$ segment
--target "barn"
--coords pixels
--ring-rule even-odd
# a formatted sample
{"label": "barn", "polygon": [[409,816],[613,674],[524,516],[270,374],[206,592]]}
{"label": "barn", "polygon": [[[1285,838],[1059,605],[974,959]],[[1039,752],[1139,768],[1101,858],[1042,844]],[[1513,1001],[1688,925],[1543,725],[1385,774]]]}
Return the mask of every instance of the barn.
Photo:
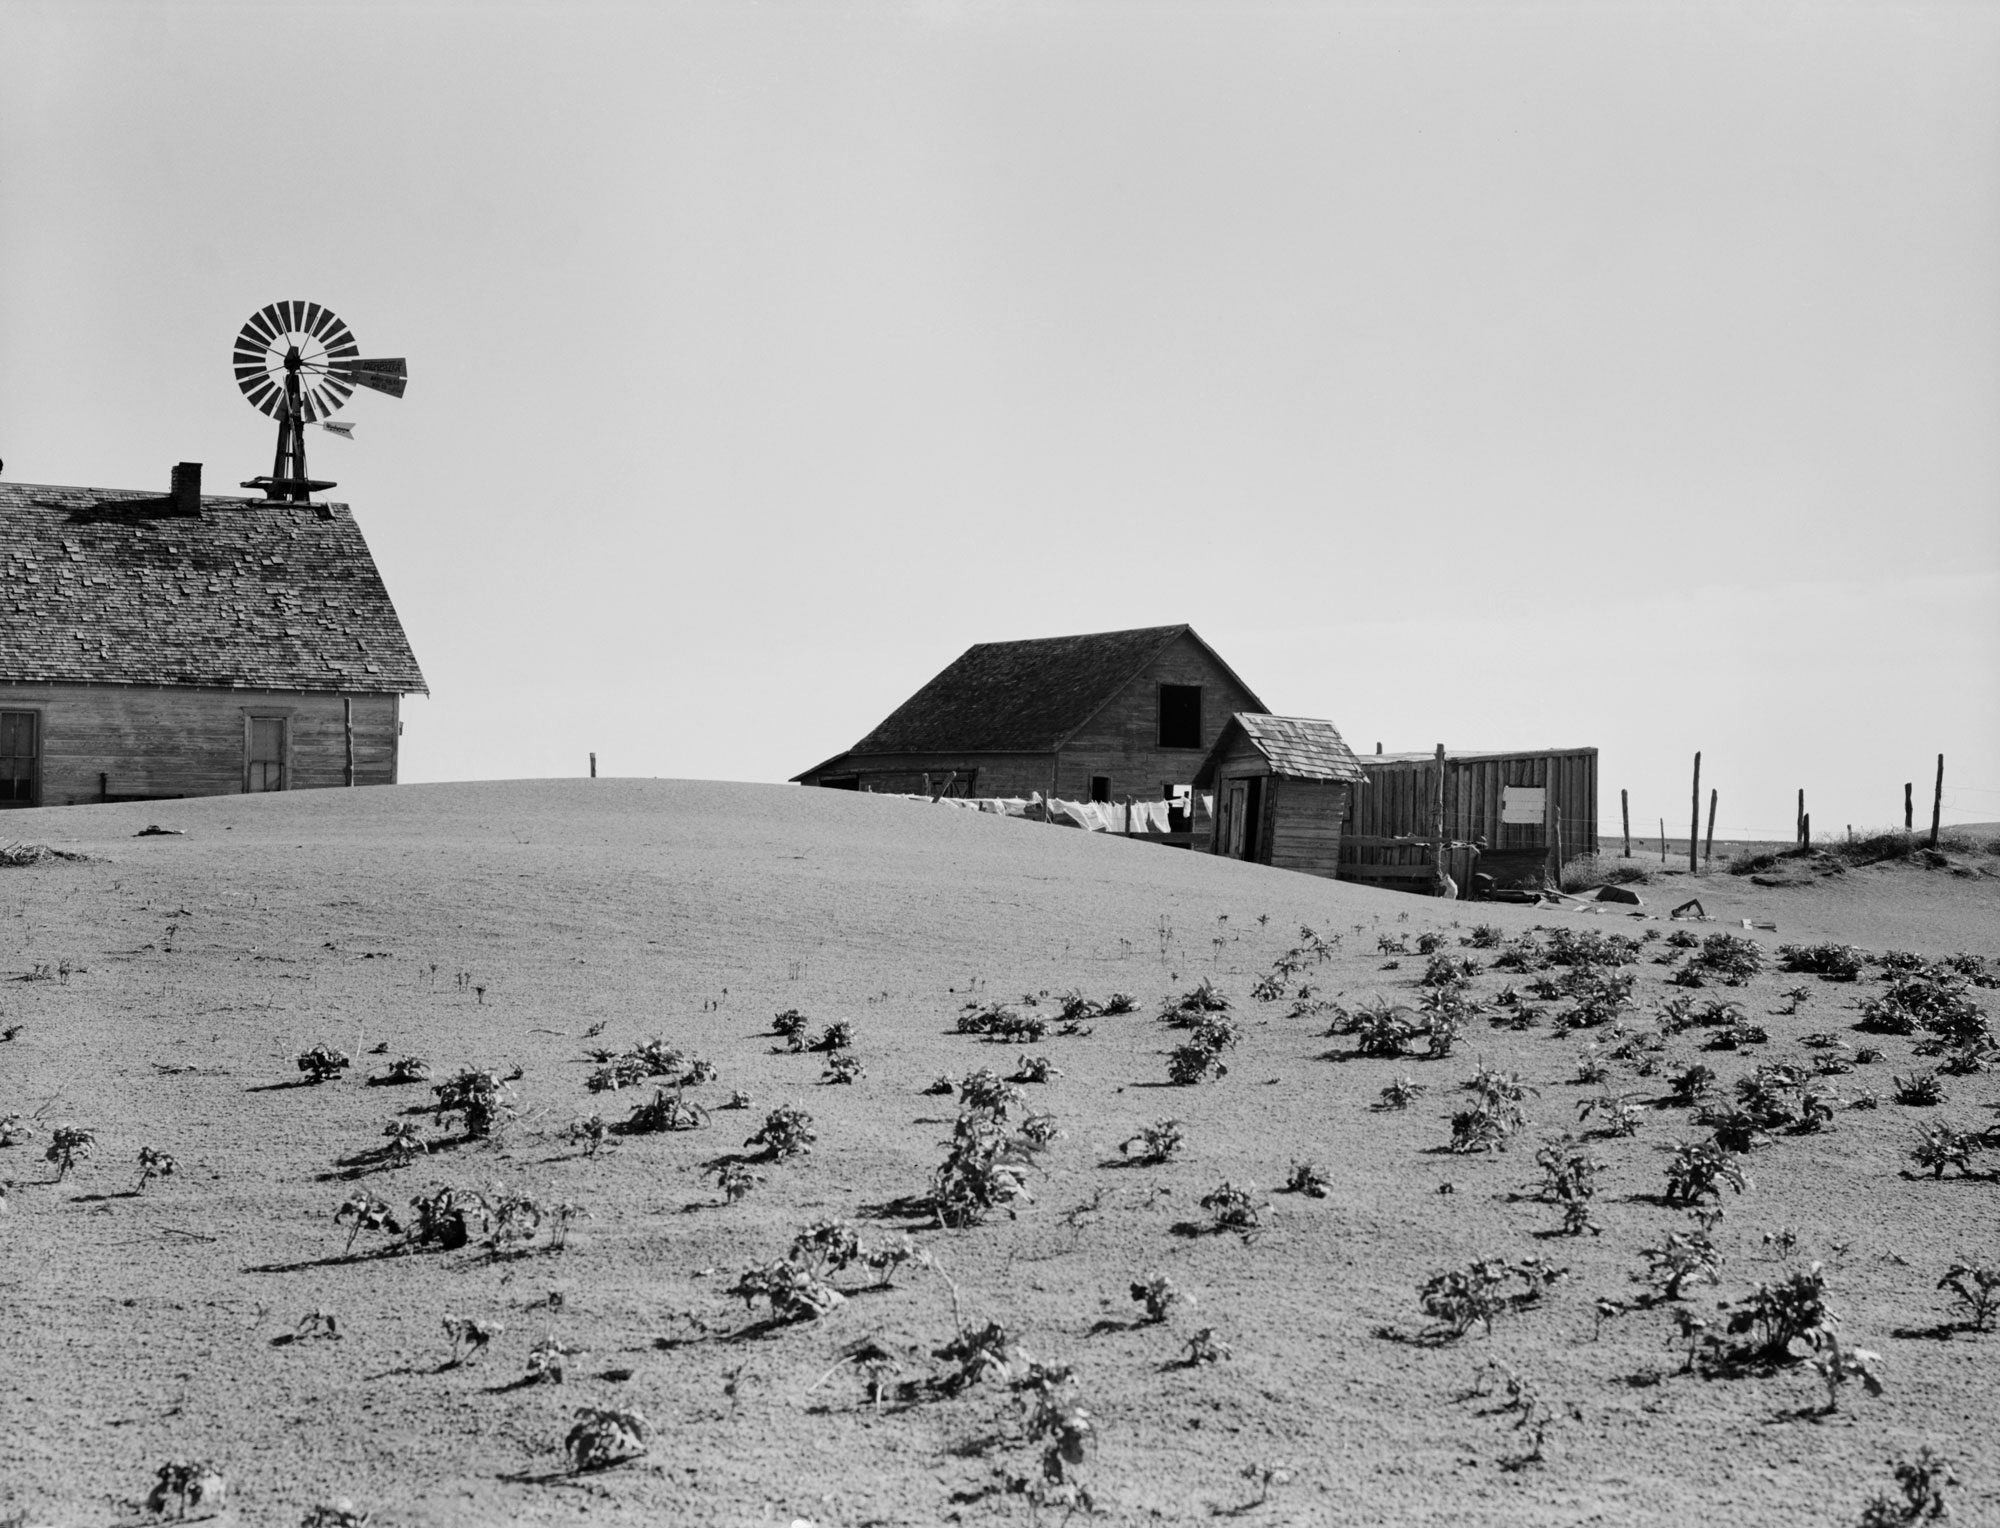
{"label": "barn", "polygon": [[1599,751],[1593,747],[1522,751],[1445,750],[1363,755],[1358,760],[1368,783],[1350,794],[1339,871],[1340,878],[1428,892],[1432,886],[1434,827],[1441,810],[1447,849],[1446,868],[1463,893],[1473,891],[1475,872],[1500,889],[1557,879],[1562,862],[1596,852]]}
{"label": "barn", "polygon": [[1193,780],[1197,790],[1214,792],[1210,853],[1331,878],[1336,877],[1350,793],[1365,777],[1360,765],[1330,721],[1241,712],[1230,717]]}
{"label": "barn", "polygon": [[354,516],[344,504],[202,496],[199,464],[181,464],[168,493],[0,483],[0,806],[21,807],[391,783],[397,778],[401,696],[429,692]]}
{"label": "barn", "polygon": [[1268,709],[1219,655],[1186,624],[1120,631],[973,645],[851,748],[792,778],[799,784],[887,792],[945,791],[956,796],[1044,796],[1103,802],[1120,799],[1161,800],[1190,782],[1231,715]]}

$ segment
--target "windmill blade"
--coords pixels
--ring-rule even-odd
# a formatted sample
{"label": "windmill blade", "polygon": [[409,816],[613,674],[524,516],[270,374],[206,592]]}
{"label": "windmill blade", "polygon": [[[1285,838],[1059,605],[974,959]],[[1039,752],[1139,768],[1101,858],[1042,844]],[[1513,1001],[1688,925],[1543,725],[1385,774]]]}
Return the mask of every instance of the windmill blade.
{"label": "windmill blade", "polygon": [[329,361],[329,375],[337,381],[365,387],[399,398],[403,396],[407,380],[407,367],[404,358],[388,359],[342,359]]}

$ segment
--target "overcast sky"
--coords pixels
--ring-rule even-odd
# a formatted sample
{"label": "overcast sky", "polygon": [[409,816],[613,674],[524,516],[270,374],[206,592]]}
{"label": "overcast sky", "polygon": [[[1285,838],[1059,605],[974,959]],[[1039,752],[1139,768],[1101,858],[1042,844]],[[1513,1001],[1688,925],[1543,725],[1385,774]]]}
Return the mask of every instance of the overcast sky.
{"label": "overcast sky", "polygon": [[1720,834],[1787,833],[1801,785],[1819,828],[1889,823],[1947,753],[1947,820],[2000,819],[2000,4],[1555,4],[269,5],[0,0],[0,455],[12,480],[163,490],[173,461],[202,460],[211,492],[270,469],[274,429],[233,387],[229,343],[253,309],[293,296],[331,305],[372,355],[409,358],[408,396],[353,400],[354,441],[312,431],[311,464],[357,512],[434,692],[407,705],[406,780],[581,774],[593,749],[605,773],[780,780],[847,746],[971,642],[1190,621],[1278,712],[1330,717],[1357,748],[1600,746],[1607,825],[1626,786],[1638,821],[1685,829],[1691,753],[1721,793]]}

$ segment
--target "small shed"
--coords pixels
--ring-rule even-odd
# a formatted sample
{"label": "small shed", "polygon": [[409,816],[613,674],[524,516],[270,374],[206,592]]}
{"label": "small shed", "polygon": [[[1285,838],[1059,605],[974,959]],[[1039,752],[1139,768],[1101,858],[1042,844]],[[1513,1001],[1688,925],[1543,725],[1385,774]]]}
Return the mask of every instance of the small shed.
{"label": "small shed", "polygon": [[1596,852],[1599,751],[1593,747],[1524,751],[1438,750],[1431,752],[1362,755],[1358,762],[1369,783],[1351,795],[1339,871],[1340,878],[1426,892],[1432,890],[1432,846],[1441,786],[1448,872],[1466,895],[1472,891],[1474,870],[1500,888],[1536,884],[1555,879],[1566,860]]}
{"label": "small shed", "polygon": [[1231,716],[1195,776],[1196,790],[1214,790],[1215,803],[1208,847],[1211,853],[1330,878],[1336,877],[1351,789],[1365,778],[1362,767],[1329,721],[1239,711]]}

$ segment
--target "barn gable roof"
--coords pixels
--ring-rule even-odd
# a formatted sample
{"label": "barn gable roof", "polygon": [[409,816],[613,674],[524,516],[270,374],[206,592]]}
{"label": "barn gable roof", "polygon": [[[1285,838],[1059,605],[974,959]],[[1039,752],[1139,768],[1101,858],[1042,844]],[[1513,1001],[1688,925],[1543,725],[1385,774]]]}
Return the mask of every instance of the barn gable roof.
{"label": "barn gable roof", "polygon": [[428,693],[423,677],[358,526],[345,505],[202,496],[198,513],[180,513],[171,499],[137,491],[0,483],[0,682],[207,686],[357,693]]}
{"label": "barn gable roof", "polygon": [[1254,713],[1237,713],[1225,724],[1216,743],[1195,775],[1194,785],[1205,788],[1213,782],[1220,761],[1240,737],[1267,760],[1274,775],[1302,780],[1359,782],[1366,778],[1365,771],[1331,722],[1318,719],[1274,716]]}
{"label": "barn gable roof", "polygon": [[1214,664],[1255,701],[1254,695],[1189,625],[1178,625],[973,645],[848,751],[804,773],[809,776],[852,755],[913,754],[942,752],[1043,753],[1056,749],[1107,704],[1170,644],[1185,635],[1197,643]]}

